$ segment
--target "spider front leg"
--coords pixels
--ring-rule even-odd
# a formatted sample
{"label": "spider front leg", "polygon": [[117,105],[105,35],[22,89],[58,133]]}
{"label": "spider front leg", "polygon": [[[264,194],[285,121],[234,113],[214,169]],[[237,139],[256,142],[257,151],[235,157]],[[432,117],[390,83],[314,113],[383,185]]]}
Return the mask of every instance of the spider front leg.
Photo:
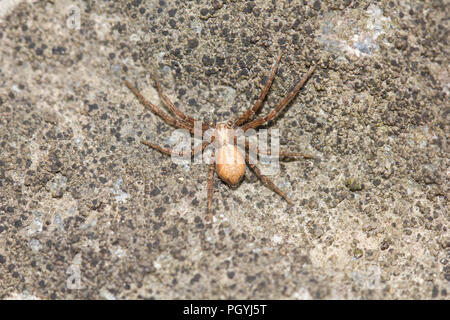
{"label": "spider front leg", "polygon": [[198,120],[186,115],[177,108],[175,106],[170,100],[163,92],[162,88],[159,82],[156,78],[154,78],[159,96],[170,110],[181,119],[187,122],[191,125],[194,125],[194,122]]}
{"label": "spider front leg", "polygon": [[160,109],[160,108],[153,104],[149,101],[145,99],[142,95],[130,82],[126,81],[125,82],[126,86],[132,91],[141,103],[142,104],[150,109],[156,114],[166,121],[166,122],[175,127],[180,128],[187,130],[192,134],[194,134],[194,131],[193,126],[183,120],[179,120],[174,118]]}
{"label": "spider front leg", "polygon": [[[182,120],[188,123],[190,124],[188,125],[194,126],[195,122],[200,120],[198,120],[190,116],[186,115],[177,108],[176,107],[171,101],[163,92],[162,88],[159,82],[155,77],[154,80],[156,84],[157,90],[160,97],[168,108],[177,116]],[[201,124],[203,132],[211,128],[211,125],[202,122]]]}
{"label": "spider front leg", "polygon": [[311,76],[315,70],[315,66],[312,66],[308,71],[302,78],[295,87],[280,103],[277,107],[270,112],[267,116],[256,119],[242,126],[241,128],[244,132],[250,128],[256,128],[267,122],[271,120],[278,115],[281,110],[291,101],[302,87]]}
{"label": "spider front leg", "polygon": [[261,106],[271,86],[273,81],[276,74],[277,68],[281,58],[281,53],[280,53],[272,69],[270,76],[262,90],[258,99],[253,107],[247,110],[248,111],[235,121],[234,126],[239,126],[247,121],[251,116],[257,112],[257,111]]}

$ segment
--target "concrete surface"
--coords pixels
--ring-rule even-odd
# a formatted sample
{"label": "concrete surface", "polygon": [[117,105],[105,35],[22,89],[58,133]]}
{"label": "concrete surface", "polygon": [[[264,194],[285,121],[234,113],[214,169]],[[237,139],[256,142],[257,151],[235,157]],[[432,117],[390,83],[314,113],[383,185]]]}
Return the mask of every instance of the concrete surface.
{"label": "concrete surface", "polygon": [[[448,299],[450,275],[450,248],[448,202],[449,158],[447,140],[449,129],[448,7],[444,1],[338,1],[332,2],[306,1],[0,1],[0,299],[91,299],[172,298],[316,299]],[[243,183],[234,191],[216,179],[214,197],[215,221],[212,226],[206,223],[206,165],[181,166],[138,142],[143,138],[166,144],[173,129],[142,107],[122,82],[125,78],[138,85],[147,98],[160,104],[150,75],[157,75],[170,98],[186,113],[210,121],[224,121],[243,112],[255,101],[279,50],[284,53],[275,82],[260,114],[266,114],[294,85],[311,64],[318,65],[314,76],[281,116],[267,126],[281,128],[283,148],[311,153],[321,160],[283,162],[281,172],[271,178],[296,202],[293,208],[265,186],[248,169]]]}

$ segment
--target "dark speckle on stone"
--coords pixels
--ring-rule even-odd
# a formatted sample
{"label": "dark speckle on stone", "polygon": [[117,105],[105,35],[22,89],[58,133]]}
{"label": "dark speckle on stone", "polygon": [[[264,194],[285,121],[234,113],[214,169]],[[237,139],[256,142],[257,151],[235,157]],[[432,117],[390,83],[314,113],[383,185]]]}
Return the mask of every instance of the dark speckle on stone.
{"label": "dark speckle on stone", "polygon": [[283,37],[278,40],[278,44],[281,46],[285,45],[286,41],[286,38]]}
{"label": "dark speckle on stone", "polygon": [[192,49],[196,48],[199,44],[198,40],[196,39],[190,39],[192,40],[188,40],[188,47]]}
{"label": "dark speckle on stone", "polygon": [[248,69],[246,68],[242,68],[240,72],[239,76],[248,76]]}
{"label": "dark speckle on stone", "polygon": [[168,12],[169,17],[174,17],[177,11],[177,9],[170,9]]}
{"label": "dark speckle on stone", "polygon": [[88,112],[93,112],[91,111],[97,110],[99,109],[98,105],[94,103],[95,104],[91,104],[90,103]]}
{"label": "dark speckle on stone", "polygon": [[215,69],[207,69],[206,71],[205,69],[205,74],[209,76],[217,72]]}
{"label": "dark speckle on stone", "polygon": [[57,46],[52,48],[52,53],[55,55],[64,55],[66,52],[66,48],[61,46]]}
{"label": "dark speckle on stone", "polygon": [[248,4],[247,2],[245,9],[244,7],[244,12],[248,14],[253,12],[253,8],[255,7],[255,4],[251,2],[249,2]]}
{"label": "dark speckle on stone", "polygon": [[383,250],[383,251],[388,249],[390,245],[389,241],[385,240],[383,240],[381,244],[380,249]]}
{"label": "dark speckle on stone", "polygon": [[215,63],[218,67],[222,67],[224,64],[225,60],[226,59],[218,56],[217,55],[215,59]]}
{"label": "dark speckle on stone", "polygon": [[142,1],[143,0],[133,0],[132,3],[133,6],[137,8],[141,5]]}
{"label": "dark speckle on stone", "polygon": [[157,187],[155,187],[150,193],[150,195],[154,197],[155,196],[159,195],[161,192],[161,190]]}
{"label": "dark speckle on stone", "polygon": [[173,28],[176,28],[176,21],[174,19],[170,19],[169,21],[169,25]]}
{"label": "dark speckle on stone", "polygon": [[209,66],[213,65],[214,61],[215,60],[205,55],[202,57],[202,61],[203,65],[208,66]]}
{"label": "dark speckle on stone", "polygon": [[432,298],[436,298],[438,296],[439,292],[439,288],[437,286],[433,286],[432,291]]}
{"label": "dark speckle on stone", "polygon": [[155,216],[159,217],[163,216],[162,215],[166,210],[166,209],[162,207],[158,207],[154,210]]}
{"label": "dark speckle on stone", "polygon": [[191,106],[196,106],[197,104],[196,99],[194,98],[192,98],[188,100],[188,104]]}
{"label": "dark speckle on stone", "polygon": [[310,115],[307,115],[306,118],[308,122],[314,124],[316,121],[314,117]]}
{"label": "dark speckle on stone", "polygon": [[313,9],[317,11],[319,11],[321,8],[321,4],[319,0],[316,0],[313,5]]}
{"label": "dark speckle on stone", "polygon": [[199,282],[199,281],[201,277],[201,276],[198,272],[190,281],[190,283],[191,285],[197,282]]}

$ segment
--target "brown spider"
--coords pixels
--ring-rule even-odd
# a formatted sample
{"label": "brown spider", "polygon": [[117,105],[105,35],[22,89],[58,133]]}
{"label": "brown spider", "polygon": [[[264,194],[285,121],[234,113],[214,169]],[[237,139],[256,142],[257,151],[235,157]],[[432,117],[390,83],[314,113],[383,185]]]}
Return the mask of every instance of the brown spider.
{"label": "brown spider", "polygon": [[[209,129],[213,129],[214,133],[210,141],[205,142],[200,146],[196,148],[191,148],[191,157],[196,155],[201,152],[210,144],[215,141],[216,157],[209,166],[208,177],[208,209],[209,219],[212,223],[212,201],[214,172],[217,171],[220,178],[230,186],[236,186],[241,180],[245,173],[246,163],[261,180],[270,188],[281,196],[291,205],[293,205],[292,201],[266,176],[262,174],[258,167],[251,163],[250,164],[248,151],[239,149],[236,146],[235,132],[238,128],[245,132],[247,129],[254,129],[273,119],[295,96],[316,69],[313,65],[294,88],[269,114],[264,117],[260,117],[248,122],[249,118],[256,113],[261,106],[273,82],[281,57],[280,53],[273,67],[269,78],[262,90],[258,99],[253,107],[249,109],[241,116],[236,120],[232,120],[225,122],[216,124],[210,123],[201,123],[202,131],[204,132]],[[126,86],[132,91],[143,105],[149,108],[169,124],[175,127],[187,130],[194,135],[194,122],[198,120],[184,114],[178,109],[174,105],[162,91],[160,83],[155,79],[156,84],[159,96],[170,110],[175,116],[169,115],[153,104],[145,99],[133,85],[129,82],[125,81]],[[151,147],[159,151],[164,154],[171,155],[173,150],[156,145],[147,141],[140,142]],[[285,158],[296,158],[300,157],[309,158],[313,158],[311,156],[298,153],[294,153],[281,151],[278,156]],[[270,155],[270,152],[258,150],[258,155]],[[248,149],[248,144],[246,143],[246,149]],[[232,159],[231,164],[228,160]]]}

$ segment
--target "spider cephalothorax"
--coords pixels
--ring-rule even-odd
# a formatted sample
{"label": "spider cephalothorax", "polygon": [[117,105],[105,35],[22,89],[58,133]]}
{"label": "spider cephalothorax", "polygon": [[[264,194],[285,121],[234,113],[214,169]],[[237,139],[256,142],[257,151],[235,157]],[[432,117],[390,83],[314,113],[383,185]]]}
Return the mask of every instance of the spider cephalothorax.
{"label": "spider cephalothorax", "polygon": [[[248,153],[248,145],[244,144],[243,148],[238,148],[236,144],[237,131],[244,132],[249,129],[254,129],[273,119],[294,97],[315,70],[313,65],[295,87],[269,114],[264,117],[260,117],[250,121],[249,120],[258,110],[261,106],[274,79],[279,62],[281,58],[281,53],[277,59],[272,69],[269,79],[263,88],[259,97],[255,105],[235,120],[231,120],[224,123],[217,124],[200,122],[202,132],[212,129],[213,133],[209,141],[205,141],[198,147],[191,149],[191,156],[194,156],[204,151],[206,147],[213,143],[216,150],[214,154],[213,161],[209,164],[208,181],[208,211],[211,222],[212,220],[212,197],[214,173],[216,170],[220,178],[230,186],[236,186],[241,180],[245,173],[246,165],[248,165],[259,178],[269,187],[285,199],[292,206],[292,202],[287,197],[268,177],[263,175],[256,165],[251,162]],[[125,82],[128,88],[136,95],[140,102],[162,118],[168,123],[175,127],[188,130],[193,136],[196,119],[186,115],[176,108],[174,104],[164,94],[158,81],[155,80],[159,95],[165,104],[174,115],[168,114],[155,105],[145,99],[133,85],[127,81]],[[174,151],[146,141],[141,142],[165,154],[171,155]],[[298,153],[285,152],[281,151],[278,155],[280,157],[292,157],[296,158],[300,157],[311,158],[310,156]],[[262,150],[257,150],[258,155],[270,155],[270,152]]]}

